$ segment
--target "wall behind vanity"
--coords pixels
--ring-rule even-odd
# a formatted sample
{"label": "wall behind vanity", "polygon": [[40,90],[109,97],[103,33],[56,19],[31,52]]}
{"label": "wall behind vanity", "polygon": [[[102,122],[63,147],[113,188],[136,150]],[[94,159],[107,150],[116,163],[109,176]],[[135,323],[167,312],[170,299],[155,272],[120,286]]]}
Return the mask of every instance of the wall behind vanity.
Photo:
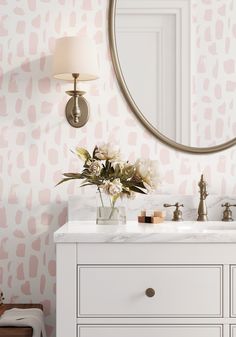
{"label": "wall behind vanity", "polygon": [[[112,141],[119,143],[125,156],[131,160],[137,157],[159,159],[162,178],[161,192],[179,194],[197,194],[197,183],[202,172],[206,173],[210,194],[236,194],[236,148],[212,155],[191,155],[178,152],[160,143],[145,130],[126,105],[117,84],[110,59],[107,31],[107,11],[108,1],[100,0],[32,0],[8,1],[0,0],[0,138],[0,286],[3,290],[7,301],[22,302],[42,302],[45,308],[48,336],[55,334],[55,247],[53,243],[53,232],[67,220],[66,204],[68,196],[81,193],[76,183],[54,187],[61,177],[62,172],[73,171],[78,168],[78,160],[71,155],[70,149],[77,145],[84,146],[90,149],[98,142]],[[86,32],[96,40],[100,63],[100,79],[86,85],[82,84],[81,88],[87,90],[87,97],[91,107],[91,116],[88,124],[82,129],[72,129],[64,119],[64,108],[68,98],[64,91],[70,89],[71,85],[56,81],[51,76],[51,55],[54,45],[54,39],[67,34],[72,35]]]}

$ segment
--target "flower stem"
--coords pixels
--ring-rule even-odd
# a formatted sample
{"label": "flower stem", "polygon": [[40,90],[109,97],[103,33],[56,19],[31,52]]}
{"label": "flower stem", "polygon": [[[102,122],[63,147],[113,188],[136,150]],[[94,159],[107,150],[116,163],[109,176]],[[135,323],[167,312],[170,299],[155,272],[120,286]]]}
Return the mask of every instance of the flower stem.
{"label": "flower stem", "polygon": [[110,199],[111,208],[111,212],[109,218],[110,219],[111,219],[115,210],[115,201],[113,201],[113,200],[110,196],[109,200]]}
{"label": "flower stem", "polygon": [[102,206],[103,208],[104,206],[104,204],[101,191],[99,187],[98,188],[99,193]]}
{"label": "flower stem", "polygon": [[115,210],[114,204],[112,204],[111,207],[111,212],[109,218],[110,219],[111,219]]}
{"label": "flower stem", "polygon": [[111,197],[109,197],[110,204],[113,209],[114,205],[112,201]]}

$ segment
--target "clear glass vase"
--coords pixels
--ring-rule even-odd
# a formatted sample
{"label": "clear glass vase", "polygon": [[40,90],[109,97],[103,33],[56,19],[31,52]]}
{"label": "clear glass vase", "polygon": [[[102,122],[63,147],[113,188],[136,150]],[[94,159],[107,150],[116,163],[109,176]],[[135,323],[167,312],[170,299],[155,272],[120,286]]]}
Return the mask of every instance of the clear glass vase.
{"label": "clear glass vase", "polygon": [[101,225],[117,225],[126,224],[126,210],[124,206],[122,204],[122,200],[118,199],[115,204],[113,206],[109,195],[106,194],[101,192],[97,192],[97,211],[96,224]]}

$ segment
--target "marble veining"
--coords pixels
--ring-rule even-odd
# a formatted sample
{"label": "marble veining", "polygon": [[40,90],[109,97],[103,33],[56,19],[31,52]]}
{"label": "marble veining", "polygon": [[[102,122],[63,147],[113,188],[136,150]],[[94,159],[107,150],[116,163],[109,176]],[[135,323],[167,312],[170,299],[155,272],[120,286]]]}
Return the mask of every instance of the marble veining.
{"label": "marble veining", "polygon": [[193,221],[186,221],[179,223],[168,221],[161,224],[139,224],[135,221],[130,221],[125,225],[113,226],[115,225],[96,225],[94,221],[70,221],[67,223],[54,233],[54,242],[70,242],[93,243],[99,242],[108,243],[135,243],[170,242],[180,242],[178,243],[199,242],[214,243],[221,242],[225,243],[236,242],[236,222],[226,223],[218,221],[201,222]]}
{"label": "marble veining", "polygon": [[[158,194],[154,194],[150,195],[137,195],[134,200],[123,200],[127,210],[127,220],[136,220],[138,215],[142,209],[164,209],[162,204],[166,203],[175,204],[177,201],[184,204],[184,208],[181,209],[183,213],[183,219],[186,221],[193,221],[197,219],[197,213],[199,201],[199,195],[186,195],[182,196],[178,195]],[[90,220],[96,218],[96,199],[93,192],[92,196],[89,194],[73,196],[68,200],[68,221],[75,221]],[[221,221],[224,209],[221,205],[228,201],[232,204],[235,204],[236,196],[227,196],[209,195],[206,200],[208,211],[208,219],[211,221]],[[167,211],[166,220],[171,221],[174,208],[170,208],[165,210]],[[236,221],[236,207],[232,207],[233,217]]]}

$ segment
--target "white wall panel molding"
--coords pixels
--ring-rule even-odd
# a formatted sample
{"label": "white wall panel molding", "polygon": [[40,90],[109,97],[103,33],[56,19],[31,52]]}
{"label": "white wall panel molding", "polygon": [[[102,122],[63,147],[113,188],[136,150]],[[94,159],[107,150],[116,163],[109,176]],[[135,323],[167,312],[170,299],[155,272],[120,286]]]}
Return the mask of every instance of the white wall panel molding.
{"label": "white wall panel molding", "polygon": [[[117,9],[117,20],[118,24],[116,25],[118,50],[121,66],[126,83],[134,100],[141,111],[145,111],[145,116],[164,134],[178,142],[191,145],[190,100],[191,93],[190,72],[190,51],[191,47],[190,38],[191,27],[190,26],[190,1],[160,1],[155,1],[119,1],[119,6]],[[142,96],[138,85],[129,81],[130,77],[136,78],[135,74],[133,73],[131,60],[127,60],[127,53],[123,52],[122,47],[126,51],[131,41],[135,39],[134,34],[139,34],[140,39],[139,49],[143,56],[142,61],[147,67],[152,64],[151,59],[152,55],[146,53],[144,46],[147,39],[152,37],[152,44],[156,44],[155,50],[156,54],[153,61],[155,64],[153,71],[149,69],[150,77],[149,87],[144,89],[151,91],[148,93],[143,91]],[[134,60],[137,50],[129,48],[129,50]],[[125,39],[124,34],[126,34],[126,47],[121,40]],[[137,81],[142,80],[137,73]],[[149,101],[153,100],[153,104]],[[170,27],[172,24],[172,31]],[[155,39],[155,32],[157,35]]]}

